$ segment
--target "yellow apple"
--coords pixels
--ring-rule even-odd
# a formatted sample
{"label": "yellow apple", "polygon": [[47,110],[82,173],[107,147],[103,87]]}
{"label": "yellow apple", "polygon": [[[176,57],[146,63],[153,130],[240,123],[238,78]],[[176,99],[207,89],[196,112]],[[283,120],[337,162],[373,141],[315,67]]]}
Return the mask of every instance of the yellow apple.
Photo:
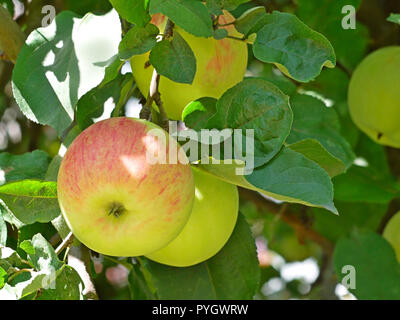
{"label": "yellow apple", "polygon": [[[175,82],[165,77],[161,77],[159,88],[166,112],[169,118],[176,120],[181,120],[182,111],[188,103],[202,97],[211,97],[218,98],[228,89],[242,81],[246,70],[248,57],[247,44],[244,42],[227,38],[219,40],[212,38],[205,38],[197,37],[186,32],[182,28],[175,26],[174,28],[186,41],[194,53],[197,65],[195,78],[192,84],[184,84]],[[145,65],[149,60],[149,53],[132,57],[130,61],[133,75],[142,94],[147,97],[154,67]],[[166,21],[166,17],[160,14],[157,14],[152,17],[152,23],[156,25],[163,31]],[[233,17],[226,11],[224,15],[219,17],[219,24],[226,24],[233,21]],[[230,35],[239,37],[242,35],[237,32],[233,25],[230,25],[225,27]]]}
{"label": "yellow apple", "polygon": [[150,259],[163,264],[180,267],[184,267],[194,265],[204,261],[210,258],[220,251],[231,235],[234,229],[238,215],[238,192],[236,186],[220,180],[207,173],[203,172],[196,168],[193,169],[195,184],[195,197],[193,209],[189,219],[183,230],[172,242],[162,249],[147,255],[146,256]]}
{"label": "yellow apple", "polygon": [[[194,179],[190,165],[175,160],[165,164],[148,161],[149,156],[164,151],[168,162],[170,153],[180,149],[176,141],[155,124],[142,120],[121,117],[113,118],[96,123],[85,130],[73,141],[62,160],[58,176],[58,199],[63,216],[77,239],[91,249],[103,254],[115,256],[135,256],[147,254],[165,246],[179,234],[188,220],[194,202]],[[154,135],[154,128],[166,135],[165,143]]]}
{"label": "yellow apple", "polygon": [[400,148],[400,46],[393,46],[380,49],[367,56],[355,70],[350,82],[348,96],[349,108],[351,116],[355,124],[364,132],[376,142],[385,145]]}
{"label": "yellow apple", "polygon": [[398,261],[400,262],[400,211],[394,215],[389,221],[384,230],[383,235],[385,239],[389,241],[392,246],[395,250]]}

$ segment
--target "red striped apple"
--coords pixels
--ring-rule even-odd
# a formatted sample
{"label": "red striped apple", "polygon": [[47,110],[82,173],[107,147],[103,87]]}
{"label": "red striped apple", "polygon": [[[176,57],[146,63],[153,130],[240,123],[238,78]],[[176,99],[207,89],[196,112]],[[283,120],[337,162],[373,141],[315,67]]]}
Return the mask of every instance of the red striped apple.
{"label": "red striped apple", "polygon": [[[182,112],[186,105],[190,102],[202,97],[210,97],[219,98],[225,91],[243,80],[247,65],[248,54],[247,45],[245,42],[227,38],[216,40],[213,38],[207,38],[197,37],[188,33],[178,26],[173,27],[186,41],[194,53],[197,65],[195,78],[192,84],[177,83],[165,77],[161,77],[159,88],[166,112],[169,118],[177,120],[181,120]],[[131,58],[131,64],[133,76],[135,77],[136,83],[142,94],[147,97],[154,67],[145,65],[149,60],[149,53],[138,55]],[[162,32],[166,23],[166,17],[160,14],[157,14],[152,17],[152,23],[158,26]],[[234,19],[231,14],[225,11],[224,15],[219,17],[219,24],[225,24],[232,22]],[[242,35],[238,33],[233,25],[224,27],[231,36],[241,37]]]}
{"label": "red striped apple", "polygon": [[237,187],[221,180],[196,168],[193,168],[195,183],[195,199],[193,209],[189,219],[183,230],[173,241],[163,248],[145,256],[150,259],[163,264],[180,267],[184,267],[194,265],[210,258],[219,252],[229,239],[234,229],[237,220],[239,201]]}
{"label": "red striped apple", "polygon": [[[115,256],[135,256],[147,254],[165,246],[177,236],[186,224],[193,206],[194,194],[194,181],[192,171],[189,164],[169,160],[171,152],[182,151],[175,140],[155,124],[142,120],[121,117],[108,119],[97,123],[84,130],[73,142],[63,158],[58,175],[58,197],[62,213],[68,225],[77,239],[91,249],[100,253]],[[167,163],[154,163],[148,160],[150,155],[165,151]],[[166,136],[165,144],[152,133],[155,128]]]}

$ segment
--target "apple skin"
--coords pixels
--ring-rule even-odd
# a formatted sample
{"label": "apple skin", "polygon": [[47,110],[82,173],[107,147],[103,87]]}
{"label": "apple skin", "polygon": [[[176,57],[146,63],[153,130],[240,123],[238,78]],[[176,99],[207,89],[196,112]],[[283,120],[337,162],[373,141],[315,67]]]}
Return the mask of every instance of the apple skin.
{"label": "apple skin", "polygon": [[[227,38],[219,40],[212,38],[207,38],[197,37],[186,32],[181,28],[175,25],[174,30],[178,32],[186,41],[193,51],[196,58],[196,74],[192,84],[177,83],[165,77],[161,77],[159,87],[164,107],[169,118],[176,120],[181,120],[182,116],[182,112],[187,104],[192,101],[202,97],[211,97],[218,98],[227,90],[241,81],[242,81],[247,67],[248,54],[247,43]],[[149,53],[133,56],[130,61],[133,75],[136,81],[138,87],[142,94],[147,97],[153,71],[153,66],[145,67],[145,63],[149,61]],[[157,14],[152,17],[152,23],[156,25],[163,31],[166,21],[164,15]],[[231,22],[234,18],[226,11],[224,15],[219,17],[219,24],[225,24]],[[237,32],[233,25],[225,27],[230,35],[235,36],[243,36]]]}
{"label": "apple skin", "polygon": [[390,243],[395,250],[397,258],[397,259],[400,263],[400,211],[399,211],[390,219],[385,228],[383,233],[383,237]]}
{"label": "apple skin", "polygon": [[237,186],[225,182],[195,168],[193,169],[195,184],[195,197],[193,209],[190,217],[182,232],[170,243],[166,247],[145,256],[152,260],[167,265],[179,267],[185,267],[194,265],[204,261],[210,258],[219,252],[229,239],[234,229],[237,220],[239,201]]}
{"label": "apple skin", "polygon": [[[179,234],[189,218],[194,199],[194,179],[190,164],[149,164],[145,152],[164,145],[147,132],[152,129],[163,130],[152,123],[142,120],[121,117],[108,119],[94,124],[82,132],[69,147],[62,161],[58,176],[58,199],[63,216],[77,239],[91,249],[100,253],[113,256],[138,256],[152,252],[165,246]],[[177,142],[166,133],[168,141],[167,159]],[[114,215],[111,211],[111,207],[116,211]],[[124,210],[118,210],[122,205]]]}
{"label": "apple skin", "polygon": [[355,124],[364,132],[375,141],[380,144],[400,148],[400,71],[400,46],[392,46],[377,50],[365,58],[355,70],[350,82],[348,96],[349,108],[351,116]]}

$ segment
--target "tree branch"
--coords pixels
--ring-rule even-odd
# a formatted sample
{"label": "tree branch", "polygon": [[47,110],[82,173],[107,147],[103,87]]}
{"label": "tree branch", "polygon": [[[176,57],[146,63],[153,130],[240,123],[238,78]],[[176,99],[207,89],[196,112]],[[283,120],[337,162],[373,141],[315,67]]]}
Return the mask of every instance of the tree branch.
{"label": "tree branch", "polygon": [[74,240],[74,236],[72,232],[71,231],[68,235],[56,249],[55,251],[58,256],[65,248],[66,248],[72,244]]}
{"label": "tree branch", "polygon": [[245,200],[253,202],[257,207],[259,209],[264,209],[273,214],[277,215],[283,221],[292,227],[297,234],[304,239],[308,239],[319,244],[326,254],[330,255],[333,251],[333,244],[326,238],[314,230],[310,229],[309,225],[304,223],[302,219],[288,209],[282,211],[282,205],[277,204],[267,200],[257,193],[257,192],[242,188],[239,188],[240,197]]}
{"label": "tree branch", "polygon": [[9,59],[15,64],[18,54],[23,45],[25,41],[25,34],[21,30],[19,26],[12,18],[7,10],[2,6],[0,6],[0,48],[6,55],[8,59]]}
{"label": "tree branch", "polygon": [[[160,114],[161,118],[160,122],[162,128],[168,132],[168,118],[164,108],[159,90],[160,75],[158,73],[154,67],[152,78],[150,85],[149,94],[145,103],[140,113],[140,119],[150,119],[151,107],[154,101],[158,107]],[[170,38],[173,34],[173,27],[174,25],[172,21],[168,19],[162,39]]]}

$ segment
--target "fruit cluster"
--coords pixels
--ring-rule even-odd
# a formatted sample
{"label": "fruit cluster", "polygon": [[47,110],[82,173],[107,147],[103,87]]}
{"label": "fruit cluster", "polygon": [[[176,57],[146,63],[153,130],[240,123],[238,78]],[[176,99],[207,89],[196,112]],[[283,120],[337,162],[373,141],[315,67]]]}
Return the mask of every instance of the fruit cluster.
{"label": "fruit cluster", "polygon": [[[132,256],[147,255],[150,259],[173,266],[189,266],[205,260],[216,254],[225,244],[233,231],[238,213],[238,196],[237,187],[222,181],[187,164],[169,162],[171,152],[180,151],[180,146],[167,132],[148,121],[122,117],[113,118],[96,123],[81,133],[70,146],[61,163],[58,178],[58,197],[63,216],[74,234],[80,241],[93,250],[104,254],[116,256]],[[155,152],[166,152],[167,163],[150,164],[147,156]],[[168,139],[160,140],[150,133],[153,129],[161,130]]]}

